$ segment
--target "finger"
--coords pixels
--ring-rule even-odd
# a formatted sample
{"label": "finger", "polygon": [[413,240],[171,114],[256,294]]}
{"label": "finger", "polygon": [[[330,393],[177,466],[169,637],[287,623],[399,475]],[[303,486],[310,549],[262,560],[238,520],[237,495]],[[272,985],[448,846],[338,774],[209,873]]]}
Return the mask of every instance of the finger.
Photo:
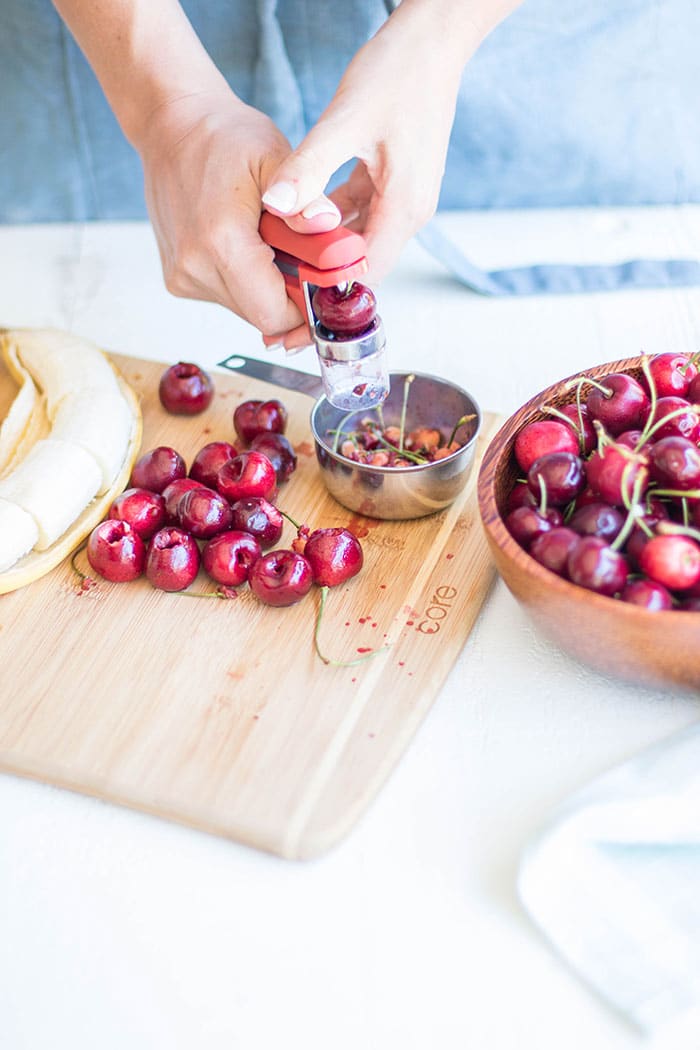
{"label": "finger", "polygon": [[342,225],[347,226],[351,223],[356,222],[360,214],[360,208],[358,202],[349,190],[348,182],[336,188],[329,196],[341,215]]}
{"label": "finger", "polygon": [[227,292],[227,300],[224,304],[254,325],[265,337],[287,332],[297,327],[302,319],[301,312],[287,295],[284,279],[274,262],[272,250],[261,241],[249,251],[231,249],[219,257],[218,272]]}
{"label": "finger", "polygon": [[285,217],[297,216],[309,208],[314,209],[321,198],[325,198],[325,188],[332,174],[354,155],[352,129],[342,122],[331,117],[321,119],[311,130],[296,150],[292,151],[281,163],[272,177],[262,198],[265,205]]}
{"label": "finger", "polygon": [[297,215],[289,216],[282,216],[289,227],[299,233],[307,234],[325,232],[336,228],[341,222],[341,213],[335,204],[328,198],[322,195],[310,204],[301,212]]}
{"label": "finger", "polygon": [[311,345],[309,329],[306,325],[302,325],[289,332],[284,336],[283,343],[285,348],[288,352],[301,350]]}

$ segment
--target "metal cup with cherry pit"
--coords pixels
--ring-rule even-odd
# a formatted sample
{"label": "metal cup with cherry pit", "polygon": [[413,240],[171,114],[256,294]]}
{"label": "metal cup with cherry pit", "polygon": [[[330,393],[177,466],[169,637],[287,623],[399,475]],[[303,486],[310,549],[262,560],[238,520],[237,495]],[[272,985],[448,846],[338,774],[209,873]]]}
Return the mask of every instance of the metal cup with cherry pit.
{"label": "metal cup with cherry pit", "polygon": [[341,454],[339,432],[351,433],[370,412],[365,408],[350,412],[329,402],[318,377],[297,370],[234,354],[219,364],[229,370],[316,398],[310,417],[318,465],[325,485],[332,496],[347,509],[364,516],[387,520],[404,520],[420,518],[443,510],[451,504],[465,487],[473,465],[476,443],[482,422],[481,408],[469,393],[450,381],[429,374],[398,372],[389,373],[389,393],[380,408],[385,425],[398,424],[404,401],[404,384],[409,375],[413,377],[406,405],[405,433],[420,426],[430,426],[449,436],[459,419],[470,417],[456,432],[455,438],[462,446],[449,456],[429,463],[398,467],[376,466],[357,462]]}

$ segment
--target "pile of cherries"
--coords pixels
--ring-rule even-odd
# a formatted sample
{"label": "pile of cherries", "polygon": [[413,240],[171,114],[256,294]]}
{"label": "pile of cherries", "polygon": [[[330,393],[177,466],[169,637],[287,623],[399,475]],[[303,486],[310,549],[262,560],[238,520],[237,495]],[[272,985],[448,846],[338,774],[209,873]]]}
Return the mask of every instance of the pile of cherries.
{"label": "pile of cherries", "polygon": [[597,381],[583,375],[569,382],[572,401],[562,406],[544,405],[541,410],[550,417],[530,422],[515,436],[514,453],[521,474],[509,495],[504,523],[518,543],[546,568],[592,591],[652,610],[700,610],[700,378],[694,355],[665,353],[642,359],[638,373],[614,372]]}
{"label": "pile of cherries", "polygon": [[[111,582],[129,581],[145,575],[154,587],[167,591],[183,591],[193,583],[201,568],[218,586],[221,597],[232,597],[246,581],[257,598],[272,606],[294,605],[315,585],[332,588],[359,573],[363,563],[363,551],[356,537],[345,528],[310,528],[293,522],[298,532],[289,548],[278,548],[286,515],[275,505],[279,485],[287,481],[296,468],[297,457],[285,434],[288,412],[280,400],[246,400],[236,407],[232,417],[238,445],[222,440],[207,443],[197,453],[188,470],[184,458],[174,447],[158,446],[143,453],[133,466],[129,487],[111,503],[107,517],[89,534],[86,557],[94,571]],[[189,364],[185,375],[168,372],[173,382],[192,378]]]}

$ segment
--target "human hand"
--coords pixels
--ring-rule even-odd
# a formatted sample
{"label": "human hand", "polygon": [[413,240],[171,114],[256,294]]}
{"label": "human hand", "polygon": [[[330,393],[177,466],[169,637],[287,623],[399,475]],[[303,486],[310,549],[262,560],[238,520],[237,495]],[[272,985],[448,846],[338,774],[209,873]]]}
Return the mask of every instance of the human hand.
{"label": "human hand", "polygon": [[[199,93],[175,100],[162,107],[151,117],[138,145],[144,169],[146,202],[158,245],[166,286],[171,293],[181,297],[217,302],[253,324],[265,335],[290,348],[309,342],[299,311],[287,296],[283,279],[273,261],[273,251],[258,236],[262,190],[292,147],[268,117],[246,105],[226,90]],[[341,215],[321,191],[307,202],[306,215],[298,214],[289,219],[289,225],[301,232],[318,232],[338,226]]]}
{"label": "human hand", "polygon": [[[480,39],[474,25],[466,21],[458,27],[445,6],[403,1],[379,33],[360,50],[350,64],[330,105],[297,149],[281,162],[262,200],[270,210],[289,219],[300,212],[322,192],[333,173],[350,158],[358,158],[349,180],[330,195],[344,216],[349,227],[362,233],[366,239],[371,282],[378,282],[390,270],[407,240],[432,216],[437,205],[462,68]],[[436,7],[442,7],[444,17],[435,17]]]}

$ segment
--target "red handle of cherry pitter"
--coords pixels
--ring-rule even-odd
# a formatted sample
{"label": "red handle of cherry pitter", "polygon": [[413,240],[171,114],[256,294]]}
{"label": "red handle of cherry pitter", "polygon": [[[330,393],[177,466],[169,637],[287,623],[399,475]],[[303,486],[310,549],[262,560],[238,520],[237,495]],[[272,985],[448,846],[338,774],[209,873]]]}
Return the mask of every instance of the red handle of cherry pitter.
{"label": "red handle of cherry pitter", "polygon": [[[262,239],[278,253],[281,262],[287,262],[296,273],[282,271],[288,294],[306,319],[307,310],[302,286],[303,282],[322,287],[329,287],[353,280],[367,272],[366,246],[364,240],[360,235],[341,226],[333,230],[315,234],[301,234],[291,230],[283,220],[267,212],[262,213],[259,228]],[[265,343],[275,343],[275,337],[264,338]]]}

